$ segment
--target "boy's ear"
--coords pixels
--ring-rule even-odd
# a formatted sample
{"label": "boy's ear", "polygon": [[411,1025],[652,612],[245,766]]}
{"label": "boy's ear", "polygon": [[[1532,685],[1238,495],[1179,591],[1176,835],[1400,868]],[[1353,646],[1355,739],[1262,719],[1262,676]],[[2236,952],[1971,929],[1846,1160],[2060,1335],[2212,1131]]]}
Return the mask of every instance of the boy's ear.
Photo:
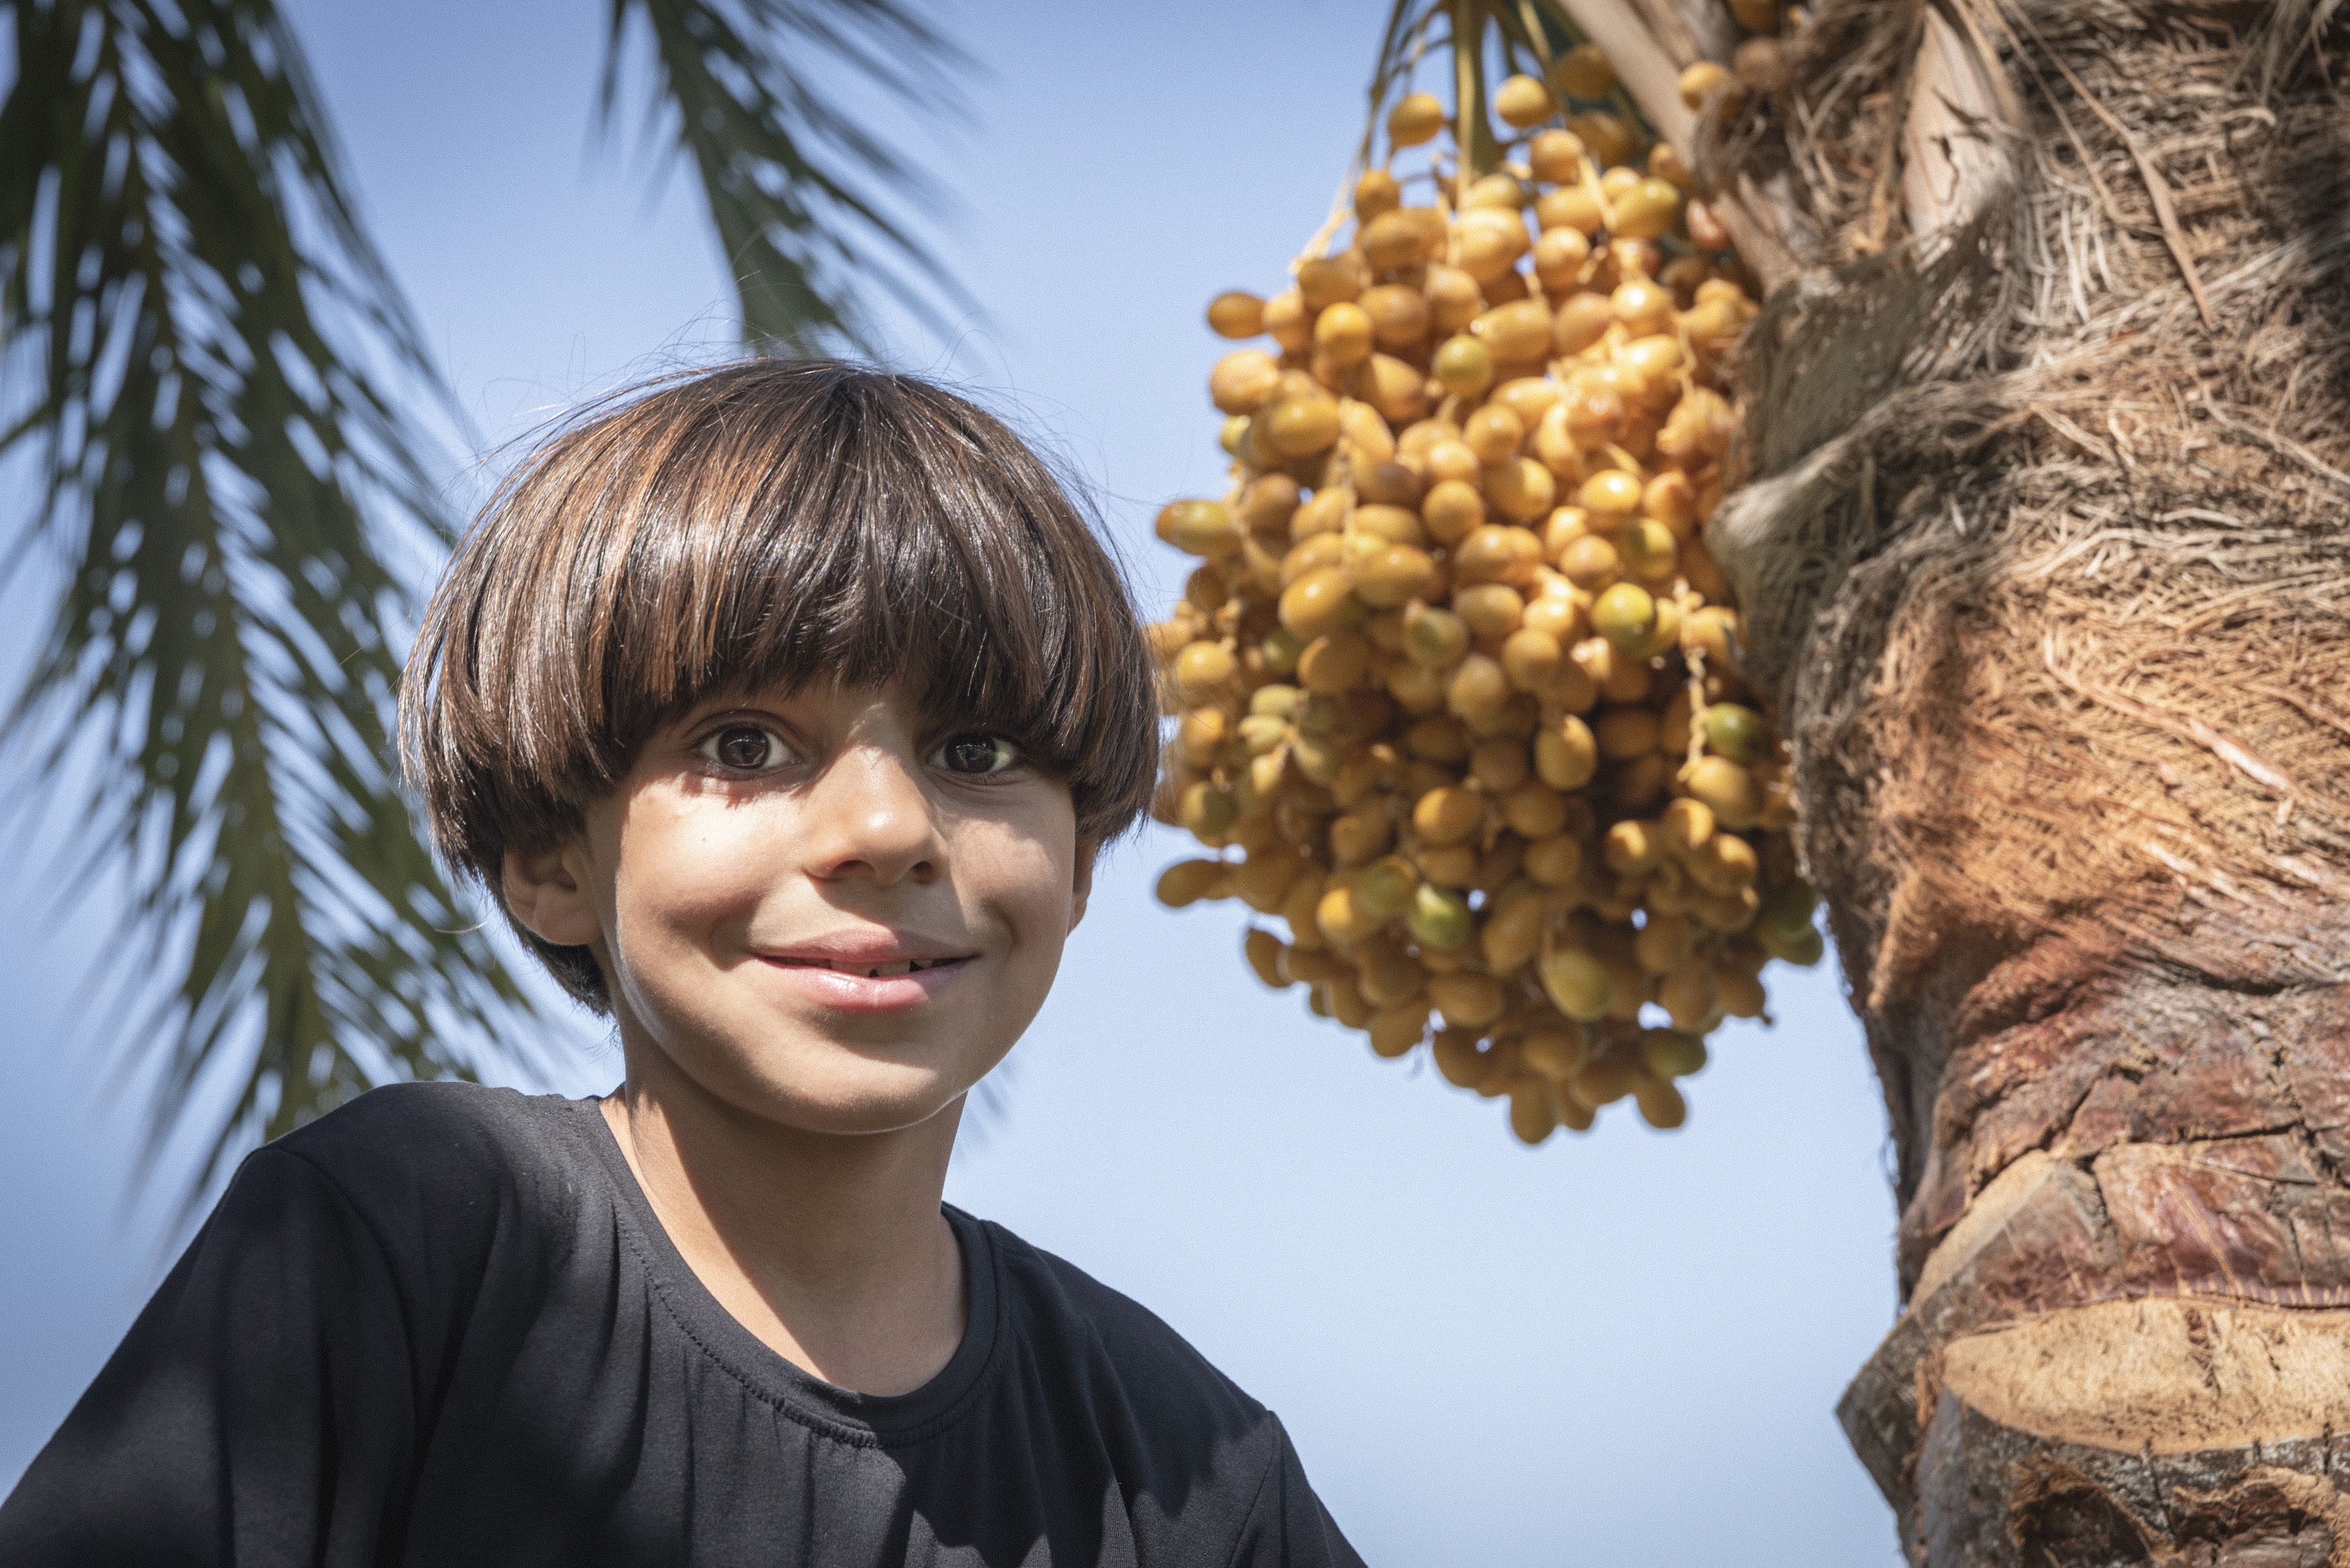
{"label": "boy's ear", "polygon": [[1099,844],[1080,840],[1076,846],[1074,877],[1074,897],[1071,909],[1070,927],[1072,931],[1082,919],[1087,909]]}
{"label": "boy's ear", "polygon": [[536,850],[505,849],[501,860],[501,891],[515,921],[548,944],[559,947],[588,946],[602,936],[600,922],[586,886],[586,860],[583,849],[575,842]]}

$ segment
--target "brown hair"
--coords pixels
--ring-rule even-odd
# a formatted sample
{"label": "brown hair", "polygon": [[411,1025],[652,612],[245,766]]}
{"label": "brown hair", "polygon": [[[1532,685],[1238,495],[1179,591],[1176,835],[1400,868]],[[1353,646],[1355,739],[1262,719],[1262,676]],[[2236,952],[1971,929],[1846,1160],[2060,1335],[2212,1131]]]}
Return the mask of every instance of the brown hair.
{"label": "brown hair", "polygon": [[[542,442],[503,483],[451,562],[428,609],[406,669],[400,702],[403,760],[443,856],[495,895],[504,852],[557,844],[579,829],[585,806],[614,787],[656,728],[714,693],[734,689],[902,681],[926,711],[1002,731],[1071,788],[1081,841],[1099,845],[1132,826],[1148,802],[1156,767],[1157,709],[1151,664],[1121,574],[1066,490],[1007,426],[965,400],[920,379],[836,363],[754,360],[662,379],[596,406]],[[608,1006],[603,977],[587,949],[556,947],[516,930],[572,995],[599,1009]]]}

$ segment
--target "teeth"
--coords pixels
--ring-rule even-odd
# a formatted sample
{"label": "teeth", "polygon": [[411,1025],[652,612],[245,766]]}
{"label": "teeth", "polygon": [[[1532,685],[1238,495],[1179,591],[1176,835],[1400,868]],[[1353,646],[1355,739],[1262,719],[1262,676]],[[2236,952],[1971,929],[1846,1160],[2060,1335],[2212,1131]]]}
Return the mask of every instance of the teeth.
{"label": "teeth", "polygon": [[889,964],[864,968],[861,971],[868,978],[896,977],[937,967],[948,960],[932,961],[908,961]]}

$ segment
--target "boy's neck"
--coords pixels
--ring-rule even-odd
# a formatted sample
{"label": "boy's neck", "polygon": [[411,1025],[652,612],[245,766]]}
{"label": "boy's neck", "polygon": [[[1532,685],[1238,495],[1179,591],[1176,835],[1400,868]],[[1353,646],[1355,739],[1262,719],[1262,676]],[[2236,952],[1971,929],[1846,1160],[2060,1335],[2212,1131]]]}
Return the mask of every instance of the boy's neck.
{"label": "boy's neck", "polygon": [[811,1133],[749,1115],[694,1083],[659,1050],[630,1046],[625,1085],[601,1103],[608,1123],[660,1221],[694,1274],[725,1309],[770,1348],[821,1380],[877,1396],[910,1392],[929,1381],[951,1358],[965,1330],[966,1290],[960,1248],[940,1208],[961,1102],[918,1127],[886,1134],[847,1136]]}

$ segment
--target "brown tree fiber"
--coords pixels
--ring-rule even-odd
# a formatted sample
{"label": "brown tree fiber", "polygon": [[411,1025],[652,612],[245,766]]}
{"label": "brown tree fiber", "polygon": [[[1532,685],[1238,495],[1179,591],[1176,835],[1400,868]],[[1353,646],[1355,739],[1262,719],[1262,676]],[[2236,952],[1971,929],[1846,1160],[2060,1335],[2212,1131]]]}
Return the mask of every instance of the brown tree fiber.
{"label": "brown tree fiber", "polygon": [[1708,133],[1711,176],[1783,198],[1773,218],[1801,264],[1749,337],[1747,484],[1708,530],[1748,612],[1751,668],[1777,692],[1796,754],[1805,869],[1819,887],[1886,1092],[1897,1153],[1905,1315],[1844,1401],[1846,1429],[1897,1507],[1911,1560],[1931,1563],[2350,1563],[2350,6],[2334,0],[2241,4],[2090,0],[1826,0],[1785,44],[1785,84]]}

